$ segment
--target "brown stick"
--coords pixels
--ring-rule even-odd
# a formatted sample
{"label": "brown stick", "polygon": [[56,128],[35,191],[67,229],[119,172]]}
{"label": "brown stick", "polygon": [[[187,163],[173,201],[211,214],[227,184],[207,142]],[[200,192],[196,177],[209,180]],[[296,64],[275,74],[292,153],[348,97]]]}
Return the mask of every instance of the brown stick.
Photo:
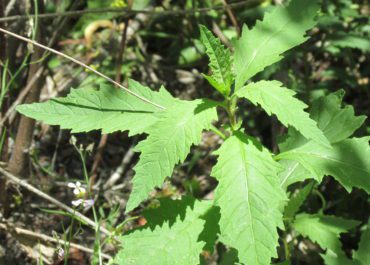
{"label": "brown stick", "polygon": [[[14,145],[14,148],[10,159],[8,168],[10,172],[16,175],[24,176],[28,167],[27,164],[29,162],[28,157],[28,150],[31,145],[34,128],[35,124],[35,120],[29,118],[25,116],[22,116],[19,123]],[[24,101],[26,103],[30,103],[37,102],[39,98],[41,92],[41,88],[44,81],[42,78],[38,78],[30,88]],[[36,74],[40,68],[40,64],[31,64],[29,68],[27,83],[29,83]],[[43,54],[43,50],[39,47],[35,47],[34,51],[31,57],[31,61],[38,61],[42,58]],[[42,32],[43,30],[40,23],[39,23],[35,25],[36,31],[36,38],[40,43],[44,37]],[[44,10],[44,5],[43,1],[39,0],[37,1],[40,11]]]}
{"label": "brown stick", "polygon": [[128,165],[131,161],[135,153],[133,150],[134,144],[132,144],[127,151],[122,160],[121,163],[116,169],[107,181],[104,183],[103,188],[105,190],[107,190],[113,187],[115,184],[125,172]]}
{"label": "brown stick", "polygon": [[222,31],[219,27],[215,22],[212,22],[212,29],[215,34],[221,41],[225,46],[232,50],[233,49],[232,45],[227,37],[224,35]]}
{"label": "brown stick", "polygon": [[[14,233],[28,236],[36,238],[44,242],[60,244],[65,245],[69,245],[69,246],[80,250],[87,253],[92,254],[94,253],[94,250],[78,244],[65,241],[61,239],[56,239],[52,237],[21,228],[16,227],[4,223],[0,223],[0,229],[2,229],[11,233]],[[101,256],[106,259],[108,259],[108,260],[112,258],[110,255],[102,253]]]}
{"label": "brown stick", "polygon": [[[89,226],[93,228],[93,229],[97,229],[99,225],[87,217],[78,212],[74,209],[57,200],[52,197],[29,184],[24,180],[19,179],[19,178],[7,171],[1,167],[0,168],[0,173],[4,176],[9,180],[25,188],[40,197],[50,202],[55,205],[61,209],[65,210],[68,213],[76,217],[81,220]],[[106,235],[108,236],[112,235],[110,234],[112,233],[105,228],[101,226],[100,225],[99,230]]]}
{"label": "brown stick", "polygon": [[231,4],[229,4],[228,5],[227,0],[222,0],[223,3],[225,7],[227,13],[232,23],[236,30],[238,37],[240,37],[240,32],[241,34],[240,28],[235,15],[232,9],[231,8]]}
{"label": "brown stick", "polygon": [[108,134],[103,134],[100,139],[97,150],[97,153],[95,154],[93,163],[90,175],[90,179],[89,188],[91,192],[96,181],[97,177],[97,171],[102,160],[103,154],[104,149],[107,143],[108,138]]}

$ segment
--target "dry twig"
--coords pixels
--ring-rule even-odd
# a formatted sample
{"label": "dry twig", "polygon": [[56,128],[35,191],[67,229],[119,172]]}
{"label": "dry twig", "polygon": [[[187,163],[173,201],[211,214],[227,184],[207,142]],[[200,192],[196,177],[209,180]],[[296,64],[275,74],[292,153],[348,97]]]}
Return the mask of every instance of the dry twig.
{"label": "dry twig", "polygon": [[107,190],[114,186],[117,181],[119,180],[123,173],[125,173],[126,169],[128,165],[131,161],[135,153],[133,150],[133,144],[128,150],[124,156],[119,166],[105,183],[103,187],[105,191],[106,190]]}

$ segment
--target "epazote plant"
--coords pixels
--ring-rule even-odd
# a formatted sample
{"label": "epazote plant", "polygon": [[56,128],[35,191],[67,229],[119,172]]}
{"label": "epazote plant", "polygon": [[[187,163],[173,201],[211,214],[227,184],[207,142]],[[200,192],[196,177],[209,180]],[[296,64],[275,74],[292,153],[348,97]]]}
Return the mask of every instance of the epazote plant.
{"label": "epazote plant", "polygon": [[[343,92],[339,91],[315,100],[308,114],[306,104],[294,97],[295,93],[278,81],[268,81],[248,82],[251,78],[268,66],[282,59],[282,54],[307,40],[306,31],[314,26],[318,5],[316,1],[293,0],[288,7],[279,6],[269,13],[251,29],[244,25],[240,39],[233,41],[233,52],[223,46],[206,27],[200,26],[201,40],[209,57],[212,74],[203,76],[225,97],[222,102],[205,99],[187,101],[173,98],[163,86],[156,92],[132,80],[128,81],[130,90],[156,104],[149,104],[131,94],[108,85],[101,85],[99,89],[73,89],[67,97],[53,99],[46,102],[19,106],[17,110],[25,115],[52,125],[58,125],[75,133],[101,129],[103,133],[128,130],[130,136],[143,133],[149,135],[135,147],[141,156],[134,169],[133,187],[125,212],[130,212],[148,197],[149,193],[162,184],[167,177],[171,177],[174,167],[185,160],[192,145],[200,144],[203,130],[219,131],[212,124],[217,118],[217,108],[226,110],[229,120],[223,144],[214,154],[219,156],[211,174],[218,182],[213,200],[199,200],[186,196],[179,200],[161,198],[159,208],[144,210],[148,224],[121,237],[122,247],[115,259],[116,264],[191,265],[200,263],[200,253],[204,250],[212,251],[216,240],[237,251],[236,262],[248,265],[269,265],[277,255],[279,239],[278,229],[295,231],[317,243],[326,252],[322,256],[328,265],[339,264],[353,264],[368,265],[370,254],[369,227],[363,234],[359,249],[351,260],[345,256],[341,248],[339,234],[357,226],[358,222],[321,214],[297,213],[316,182],[320,183],[324,176],[331,175],[349,192],[354,186],[370,193],[370,158],[369,137],[349,138],[365,121],[365,116],[355,116],[352,106],[341,107]],[[274,114],[290,130],[280,145],[280,153],[274,155],[257,140],[243,130],[237,107],[238,100],[247,100],[263,109],[270,115]],[[307,179],[314,180],[297,193],[288,194],[287,186]],[[289,261],[289,245],[283,235],[286,249],[284,260]]]}

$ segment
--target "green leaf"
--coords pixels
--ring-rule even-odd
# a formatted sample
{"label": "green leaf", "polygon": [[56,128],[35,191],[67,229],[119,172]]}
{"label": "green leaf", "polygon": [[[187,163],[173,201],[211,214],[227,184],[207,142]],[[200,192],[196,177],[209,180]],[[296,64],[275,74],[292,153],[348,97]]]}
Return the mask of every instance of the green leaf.
{"label": "green leaf", "polygon": [[311,182],[301,189],[299,189],[291,195],[287,204],[284,210],[284,218],[291,219],[293,219],[308,196],[312,191],[313,188],[315,184],[314,182]]}
{"label": "green leaf", "polygon": [[[370,153],[369,140],[368,136],[363,138],[355,138],[344,140],[333,145],[331,149],[320,145],[312,141],[298,148],[279,154],[276,158],[280,160],[281,159],[293,160],[303,166],[305,170],[310,173],[310,176],[320,182],[324,176],[328,175],[332,176],[343,185],[345,189],[349,192],[355,187],[363,189],[370,194]],[[285,170],[294,172],[295,168],[289,168]],[[281,176],[287,175],[286,172]]]}
{"label": "green leaf", "polygon": [[212,201],[195,201],[193,205],[186,207],[186,212],[184,217],[178,216],[175,221],[171,226],[168,222],[164,222],[161,226],[156,226],[153,230],[149,227],[139,230],[133,232],[120,238],[123,249],[117,255],[115,259],[116,263],[122,265],[141,265],[145,264],[158,265],[172,265],[199,264],[199,256],[205,244],[203,241],[198,241],[198,238],[204,228],[205,222],[201,217],[206,214],[212,205]]}
{"label": "green leaf", "polygon": [[345,139],[349,137],[363,124],[366,119],[366,116],[355,116],[354,110],[352,106],[348,105],[342,108],[341,104],[344,94],[344,90],[339,90],[325,97],[322,97],[314,101],[312,105],[311,115],[313,119],[317,121],[319,128],[324,132],[325,136],[329,139],[331,143],[335,143]]}
{"label": "green leaf", "polygon": [[154,205],[145,209],[142,214],[148,222],[148,226],[153,229],[157,226],[162,226],[164,222],[168,222],[171,227],[175,223],[177,218],[179,217],[182,219],[184,219],[186,215],[186,211],[188,207],[193,207],[196,200],[190,196],[183,196],[180,201],[178,198],[177,200],[169,198],[170,197],[159,198]]}
{"label": "green leaf", "polygon": [[343,251],[338,252],[340,253],[335,253],[332,251],[328,250],[325,254],[321,254],[321,256],[323,259],[325,264],[328,265],[360,265],[362,264],[357,264],[352,261],[353,260],[348,259]]}
{"label": "green leaf", "polygon": [[288,260],[285,261],[277,263],[272,264],[274,265],[291,265],[291,262]]}
{"label": "green leaf", "polygon": [[[362,125],[366,118],[365,116],[355,116],[352,106],[341,107],[341,103],[344,91],[340,90],[335,93],[329,95],[318,99],[312,103],[311,116],[317,121],[318,126],[333,145],[331,149],[313,142],[306,139],[294,129],[290,128],[287,136],[284,142],[279,144],[280,151],[285,151],[276,157],[285,168],[280,174],[282,186],[286,187],[292,183],[303,180],[307,178],[315,178],[320,182],[324,175],[331,175],[343,184],[349,185],[348,190],[350,190],[351,182],[360,188],[369,189],[368,179],[370,178],[368,162],[369,147],[365,138],[361,140],[357,139],[344,140],[350,136]],[[311,164],[316,162],[319,161],[319,164]],[[363,188],[362,182],[366,185]]]}
{"label": "green leaf", "polygon": [[236,92],[238,96],[247,98],[249,100],[255,105],[260,105],[265,110],[268,115],[275,114],[279,120],[281,122],[286,126],[292,126],[308,139],[311,139],[323,145],[331,146],[321,130],[318,129],[316,122],[311,119],[310,118],[308,113],[303,110],[307,107],[307,105],[294,97],[295,92],[284,87],[282,85],[279,81],[262,81],[249,84]]}
{"label": "green leaf", "polygon": [[[146,219],[148,221],[147,225],[153,230],[157,226],[162,226],[166,222],[171,226],[175,223],[178,218],[184,219],[186,215],[186,211],[188,207],[194,208],[194,205],[196,202],[195,198],[188,196],[183,196],[181,200],[177,200],[171,199],[167,197],[158,199],[159,207],[153,208],[155,207],[149,208],[144,210],[143,215]],[[219,232],[218,221],[220,217],[218,207],[212,207],[202,216],[200,218],[205,220],[204,228],[198,239],[205,242],[204,250],[212,251],[217,238]]]}
{"label": "green leaf", "polygon": [[366,229],[362,232],[361,239],[360,241],[358,250],[354,252],[353,256],[353,260],[348,259],[345,254],[342,250],[339,250],[335,252],[331,251],[327,251],[326,255],[321,255],[326,265],[366,265],[370,264],[370,221]]}
{"label": "green leaf", "polygon": [[[319,98],[312,103],[310,115],[317,123],[318,127],[322,130],[331,143],[336,143],[349,137],[363,124],[366,119],[366,116],[355,116],[353,107],[349,105],[342,107],[342,101],[344,94],[344,90],[339,90],[334,93],[332,93],[327,96]],[[288,141],[286,141],[279,145],[281,151],[286,151],[304,144],[307,142],[299,133],[290,129]],[[343,126],[344,123],[347,126]]]}
{"label": "green leaf", "polygon": [[221,260],[218,265],[235,265],[240,263],[237,263],[238,258],[238,254],[236,250],[235,249],[231,249],[225,253],[221,256]]}
{"label": "green leaf", "polygon": [[[344,90],[340,90],[320,98],[316,99],[312,104],[310,112],[312,118],[316,121],[318,126],[324,133],[331,143],[336,143],[349,137],[363,124],[366,119],[366,116],[355,116],[353,107],[349,105],[342,107],[342,101],[344,94]],[[281,151],[287,151],[305,144],[309,141],[292,128],[289,128],[288,135],[284,141],[278,144]],[[346,123],[346,127],[342,125]]]}
{"label": "green leaf", "polygon": [[203,100],[197,100],[193,101],[179,101],[165,111],[158,114],[158,121],[147,130],[149,136],[138,144],[135,150],[141,152],[140,159],[134,168],[135,174],[133,181],[133,189],[126,207],[126,212],[130,211],[140,204],[143,200],[147,199],[148,195],[155,187],[159,187],[167,177],[171,176],[175,165],[184,161],[188,154],[192,145],[196,145],[200,143],[202,131],[210,128],[212,121],[217,119],[217,115],[215,107],[210,102]]}
{"label": "green leaf", "polygon": [[305,32],[315,25],[314,17],[318,9],[317,1],[293,0],[288,7],[278,6],[272,12],[265,15],[263,21],[258,21],[251,31],[246,25],[243,28],[241,38],[233,42],[235,50],[234,57],[234,66],[236,74],[236,90],[240,89],[245,83],[248,80],[266,67],[282,59],[281,54],[294,47],[306,41]]}
{"label": "green leaf", "polygon": [[[73,133],[84,132],[101,129],[103,133],[111,133],[115,131],[122,131],[129,130],[130,135],[146,132],[148,128],[157,121],[156,113],[163,111],[163,110],[144,102],[122,90],[108,85],[101,85],[100,89],[88,88],[72,89],[68,97],[52,99],[42,103],[25,104],[17,107],[17,111],[31,118],[42,121],[51,125],[59,125],[63,129],[71,129]],[[162,87],[159,92],[155,92],[141,85],[137,81],[129,80],[129,87],[132,91],[148,99],[165,107],[169,107],[174,103],[175,99]]]}
{"label": "green leaf", "polygon": [[206,221],[204,227],[204,229],[201,234],[200,234],[198,239],[202,241],[207,242],[206,243],[203,249],[212,253],[213,253],[216,240],[218,239],[218,235],[220,234],[219,222],[220,218],[220,211],[219,207],[213,207],[201,218]]}
{"label": "green leaf", "polygon": [[212,76],[203,75],[209,82],[215,88],[222,94],[226,97],[230,94],[230,91],[233,80],[233,77],[231,67],[231,60],[230,51],[223,46],[218,38],[214,37],[212,33],[204,26],[200,24],[200,32],[201,40],[206,49],[206,52],[210,60],[209,66],[212,71]]}
{"label": "green leaf", "polygon": [[368,37],[369,36],[362,36],[362,35],[345,32],[342,32],[328,36],[328,44],[342,48],[352,48],[361,50],[366,53],[366,52],[370,52],[370,41]]}
{"label": "green leaf", "polygon": [[218,161],[211,173],[219,182],[215,192],[215,204],[219,206],[221,215],[220,223],[220,241],[238,251],[239,262],[246,264],[263,265],[270,265],[271,257],[276,257],[276,248],[278,244],[278,238],[277,227],[282,227],[282,214],[280,210],[286,198],[285,194],[279,185],[278,173],[281,168],[278,163],[274,162],[269,151],[264,148],[254,139],[244,134],[236,132],[236,135],[232,136],[226,140],[215,154],[219,156]]}
{"label": "green leaf", "polygon": [[370,264],[370,219],[367,225],[367,228],[362,232],[361,239],[360,241],[358,250],[354,253],[353,258],[357,261],[362,265],[366,265]]}
{"label": "green leaf", "polygon": [[281,187],[285,188],[285,189],[290,185],[297,182],[303,181],[306,179],[310,179],[314,178],[311,173],[304,168],[298,161],[294,160],[289,160],[281,159],[278,155],[274,158],[280,161],[279,162],[285,169],[279,174],[281,181]]}
{"label": "green leaf", "polygon": [[202,59],[202,55],[204,54],[204,47],[199,39],[195,39],[194,40],[190,40],[187,44],[189,46],[186,46],[179,51],[177,63],[178,64],[182,67],[190,66],[193,65]]}
{"label": "green leaf", "polygon": [[293,225],[294,229],[299,233],[304,236],[310,238],[311,241],[315,242],[323,249],[330,249],[335,253],[341,249],[341,243],[339,239],[341,233],[344,233],[353,228],[357,226],[360,222],[353,220],[348,220],[338,217],[319,214],[298,214]]}

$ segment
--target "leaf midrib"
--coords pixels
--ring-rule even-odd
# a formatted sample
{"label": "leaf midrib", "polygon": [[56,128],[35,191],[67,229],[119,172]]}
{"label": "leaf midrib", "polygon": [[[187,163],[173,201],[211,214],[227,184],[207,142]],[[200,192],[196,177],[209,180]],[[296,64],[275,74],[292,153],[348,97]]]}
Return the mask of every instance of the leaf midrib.
{"label": "leaf midrib", "polygon": [[[222,81],[223,86],[226,86],[226,79],[225,81],[224,76],[222,70],[223,67],[221,65],[219,59],[216,54],[216,52],[212,45],[210,40],[207,34],[205,34],[208,42],[208,45],[211,49],[213,53],[213,56],[216,60],[218,68],[219,68],[218,71],[220,74]],[[213,73],[214,75],[214,72],[212,68]],[[223,53],[222,49],[221,52],[222,53]],[[218,82],[217,79],[216,81]]]}
{"label": "leaf midrib", "polygon": [[337,159],[329,157],[326,157],[318,154],[305,152],[304,152],[291,151],[286,153],[278,156],[280,157],[279,158],[291,160],[296,160],[285,156],[291,154],[304,155],[302,156],[307,155],[320,158],[320,159],[327,160],[339,163],[356,169],[367,173],[370,173],[370,169],[369,171],[357,166],[353,166],[353,164],[351,163],[347,163]]}
{"label": "leaf midrib", "polygon": [[283,180],[280,185],[280,187],[283,187],[285,183],[293,173],[296,169],[300,163],[299,162],[295,162],[295,164],[287,175]]}
{"label": "leaf midrib", "polygon": [[[258,47],[258,48],[254,50],[253,55],[251,59],[252,60],[246,61],[247,63],[246,65],[244,62],[243,67],[243,68],[247,69],[246,72],[247,73],[248,73],[250,65],[254,62],[257,56],[260,52],[261,48],[266,45],[266,43],[270,42],[271,40],[271,39],[275,38],[277,34],[281,33],[283,30],[291,21],[288,21],[279,29],[273,34],[269,37],[271,38],[266,38]],[[255,25],[257,26],[251,30],[253,30],[259,25]],[[264,19],[263,21],[260,23],[263,23]],[[278,55],[280,55],[279,53]]]}
{"label": "leaf midrib", "polygon": [[[246,149],[245,151],[244,146],[245,144],[238,139],[238,143],[242,160],[242,165],[244,173],[245,179],[245,186],[247,193],[247,199],[248,211],[250,226],[252,233],[252,239],[254,248],[254,252],[257,254],[259,252],[257,252],[255,236],[254,232],[252,216],[251,209],[250,200],[249,195],[250,197],[249,190],[249,182],[247,173],[248,173],[246,166],[247,162],[246,153]],[[260,264],[259,262],[258,255],[255,255],[255,265]]]}

